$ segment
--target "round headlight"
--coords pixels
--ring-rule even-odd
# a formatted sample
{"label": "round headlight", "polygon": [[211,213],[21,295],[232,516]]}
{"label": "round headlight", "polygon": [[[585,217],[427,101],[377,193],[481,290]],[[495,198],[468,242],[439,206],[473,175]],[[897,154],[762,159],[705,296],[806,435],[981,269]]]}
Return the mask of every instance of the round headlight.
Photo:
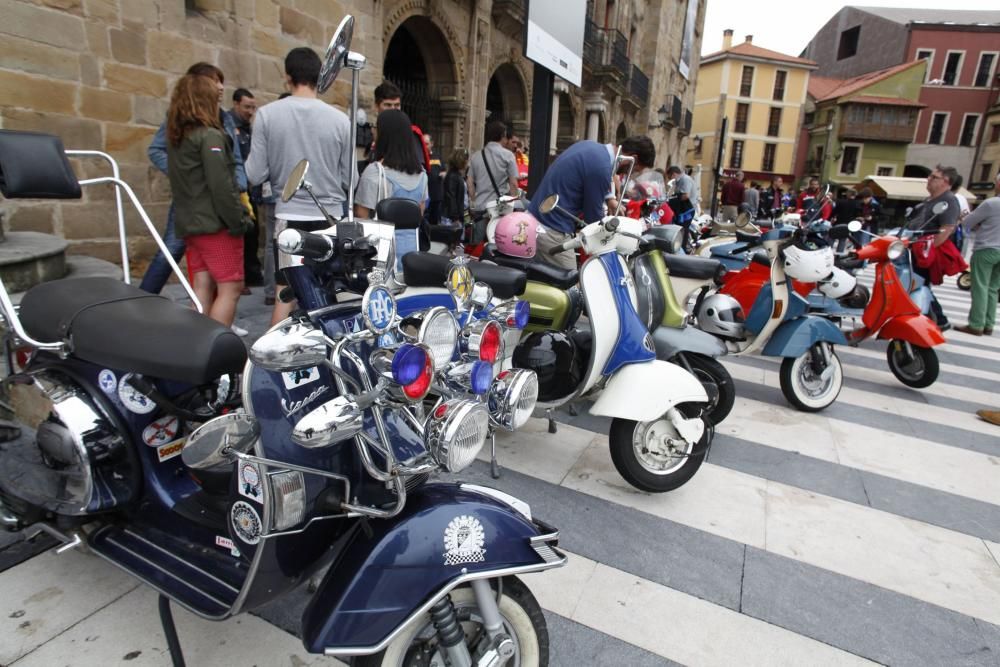
{"label": "round headlight", "polygon": [[424,314],[417,333],[417,340],[427,346],[432,353],[435,372],[441,370],[453,357],[457,341],[459,328],[457,322],[451,312],[443,307],[433,307]]}
{"label": "round headlight", "polygon": [[487,401],[491,418],[495,424],[506,430],[513,431],[525,425],[532,415],[538,398],[538,384],[536,374],[532,371],[524,369],[503,370],[497,377],[491,386]]}
{"label": "round headlight", "polygon": [[893,261],[902,256],[905,251],[905,245],[901,240],[896,240],[891,243],[887,249],[886,253],[889,260]]}
{"label": "round headlight", "polygon": [[475,459],[484,444],[489,431],[489,414],[484,404],[464,399],[452,399],[436,407],[425,425],[425,445],[437,463],[450,472],[458,472],[468,467]]}

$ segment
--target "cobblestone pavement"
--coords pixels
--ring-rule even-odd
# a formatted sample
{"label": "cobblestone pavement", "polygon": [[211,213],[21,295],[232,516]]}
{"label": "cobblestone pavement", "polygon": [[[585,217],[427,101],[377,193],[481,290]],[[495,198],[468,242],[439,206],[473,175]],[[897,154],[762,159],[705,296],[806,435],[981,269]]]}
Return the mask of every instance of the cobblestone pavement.
{"label": "cobblestone pavement", "polygon": [[[847,380],[837,403],[820,414],[799,413],[780,396],[777,361],[758,357],[725,361],[738,383],[736,409],[718,431],[708,460],[691,483],[667,495],[647,495],[625,485],[610,463],[604,419],[565,415],[557,435],[549,435],[542,420],[499,442],[503,476],[492,481],[483,461],[460,477],[493,485],[529,502],[536,514],[560,528],[563,546],[572,556],[567,568],[525,578],[547,612],[552,640],[552,665],[758,664],[762,665],[857,664],[1000,665],[1000,428],[976,419],[975,409],[1000,406],[1000,337],[978,338],[948,331],[948,343],[939,348],[942,376],[929,390],[911,390],[895,380],[886,366],[884,342],[839,351]],[[2,559],[24,544],[0,543],[0,633],[0,665],[169,665],[151,591],[100,561],[79,553]],[[178,614],[190,664],[303,665],[332,663],[304,653],[293,633],[305,596],[294,595],[279,604],[219,625]],[[257,288],[241,302],[239,323],[259,336],[268,318]],[[955,323],[965,323],[969,297],[950,283],[935,290]]]}

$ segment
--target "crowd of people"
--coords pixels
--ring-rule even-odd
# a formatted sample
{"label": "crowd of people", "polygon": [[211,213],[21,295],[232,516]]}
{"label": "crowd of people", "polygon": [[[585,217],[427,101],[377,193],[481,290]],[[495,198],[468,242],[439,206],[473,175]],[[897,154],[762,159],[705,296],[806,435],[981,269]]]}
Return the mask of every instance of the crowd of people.
{"label": "crowd of people", "polygon": [[[167,116],[148,149],[151,162],[169,177],[172,199],[163,240],[175,261],[185,255],[193,286],[208,315],[232,327],[238,300],[252,286],[263,286],[266,304],[273,306],[272,323],[285,318],[295,306],[275,297],[282,269],[297,259],[274,251],[275,236],[287,227],[311,231],[328,224],[307,193],[298,192],[286,203],[277,198],[297,161],[308,158],[313,192],[335,217],[346,216],[349,185],[357,182],[353,215],[372,218],[381,199],[402,197],[418,203],[427,225],[463,226],[467,246],[484,243],[488,204],[505,195],[518,196],[527,186],[528,161],[524,141],[500,120],[487,123],[484,148],[473,153],[458,147],[442,162],[431,135],[422,133],[402,109],[402,91],[388,80],[374,90],[374,120],[363,161],[356,162],[348,115],[318,98],[316,88],[322,61],[310,48],[295,48],[285,58],[285,92],[278,101],[258,107],[253,93],[242,87],[233,92],[231,109],[222,109],[225,74],[209,63],[193,64],[173,89]],[[655,146],[647,136],[634,136],[615,146],[584,140],[569,146],[546,171],[527,210],[537,222],[538,258],[569,269],[577,266],[572,252],[549,253],[575,233],[579,220],[599,219],[623,194],[662,198],[672,182],[671,214],[681,216],[696,206],[696,184],[679,166],[655,169]],[[910,225],[940,228],[922,252],[938,259],[915,263],[915,271],[935,285],[961,265],[960,238],[972,233],[972,303],[968,323],[956,329],[975,336],[992,334],[1000,279],[1000,197],[990,198],[973,212],[958,191],[962,179],[952,167],[938,167],[927,178],[928,199],[917,208]],[[820,206],[820,217],[839,225],[860,219],[866,231],[878,232],[882,208],[870,189],[841,188],[836,194],[821,191],[819,180],[812,178],[802,190],[786,189],[779,175],[763,186],[735,172],[721,187],[721,218],[734,221],[741,211],[772,219],[785,211]],[[167,259],[157,254],[142,280],[142,289],[158,294],[170,274]],[[634,158],[631,180],[616,186],[609,176],[616,151]],[[538,204],[551,194],[559,194],[560,206],[543,214]],[[932,312],[942,330],[952,326],[935,298]],[[258,244],[261,222],[264,229],[263,264]],[[937,202],[949,204],[942,213],[932,213]]]}

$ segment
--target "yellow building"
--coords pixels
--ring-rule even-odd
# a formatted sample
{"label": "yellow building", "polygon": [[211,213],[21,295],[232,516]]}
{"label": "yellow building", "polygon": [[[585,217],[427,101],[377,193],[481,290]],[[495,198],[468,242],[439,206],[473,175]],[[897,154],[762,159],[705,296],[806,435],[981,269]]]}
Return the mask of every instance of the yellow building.
{"label": "yellow building", "polygon": [[687,160],[689,165],[702,167],[701,198],[704,209],[711,207],[712,180],[724,118],[728,120],[721,168],[726,175],[743,171],[747,180],[765,185],[775,175],[782,176],[788,184],[792,182],[801,124],[802,108],[806,100],[810,72],[818,66],[812,61],[787,55],[754,45],[750,34],[740,45],[732,46],[733,30],[725,30],[722,51],[702,57],[695,96],[694,116]]}

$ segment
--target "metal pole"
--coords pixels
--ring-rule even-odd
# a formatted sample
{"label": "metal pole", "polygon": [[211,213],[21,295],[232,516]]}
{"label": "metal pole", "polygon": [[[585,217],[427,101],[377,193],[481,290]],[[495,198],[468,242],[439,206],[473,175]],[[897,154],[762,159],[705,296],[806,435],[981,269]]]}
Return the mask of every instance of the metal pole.
{"label": "metal pole", "polygon": [[554,74],[549,70],[541,65],[534,63],[531,117],[531,144],[529,148],[529,169],[528,190],[529,196],[533,195],[539,184],[548,165],[550,139],[552,130],[552,110],[554,87]]}
{"label": "metal pole", "polygon": [[352,68],[352,93],[351,91],[350,138],[351,166],[349,170],[349,179],[350,183],[348,191],[348,203],[347,218],[348,222],[354,222],[354,215],[353,211],[354,205],[355,176],[357,161],[355,157],[356,150],[357,128],[358,91],[360,76],[360,68]]}
{"label": "metal pole", "polygon": [[711,206],[711,215],[713,219],[717,218],[719,203],[717,195],[725,150],[725,146],[728,124],[728,117],[724,117],[721,126],[713,171],[712,186],[710,195],[712,203]]}

